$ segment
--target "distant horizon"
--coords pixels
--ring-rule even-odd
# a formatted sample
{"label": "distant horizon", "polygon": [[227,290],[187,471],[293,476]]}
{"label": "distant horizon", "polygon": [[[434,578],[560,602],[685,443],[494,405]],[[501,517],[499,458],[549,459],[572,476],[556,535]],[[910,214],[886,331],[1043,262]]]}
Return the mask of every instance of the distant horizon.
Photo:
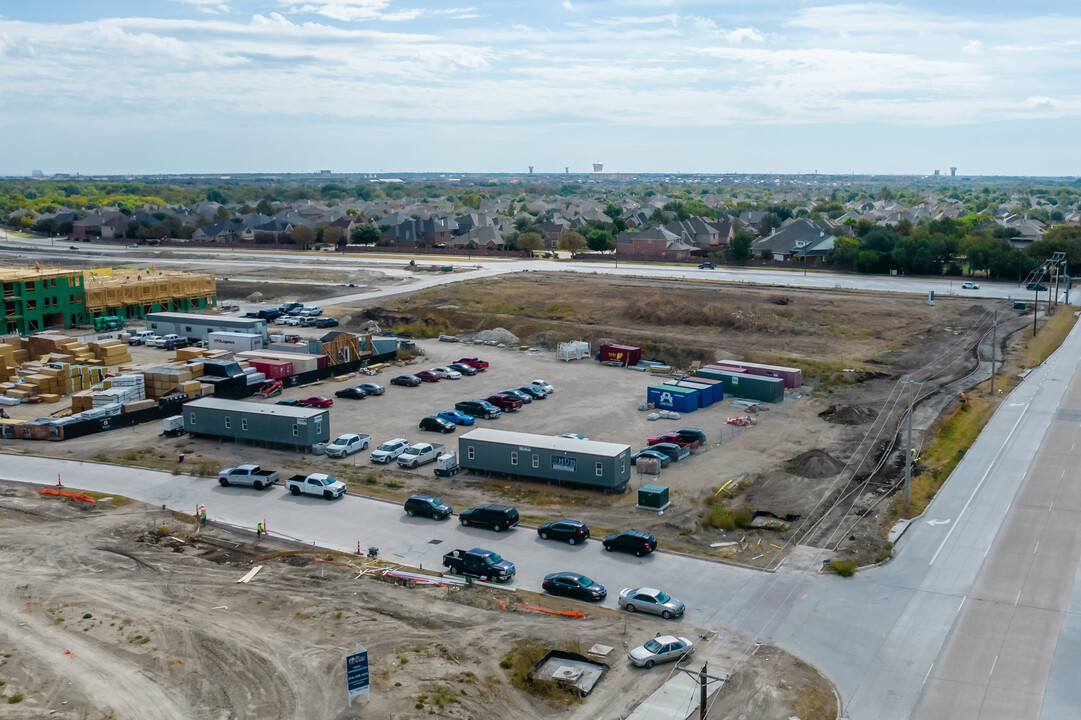
{"label": "distant horizon", "polygon": [[263,168],[368,168],[371,173],[398,174],[434,167],[460,168],[449,173],[559,173],[566,165],[585,173],[598,158],[610,173],[689,174],[925,176],[957,166],[965,177],[1072,177],[1081,172],[1081,91],[1076,86],[1081,14],[1076,1],[1048,0],[1037,5],[1001,0],[762,0],[757,3],[719,3],[714,0],[551,0],[544,2],[401,0],[70,0],[5,0],[0,10],[0,131],[9,140],[0,159],[0,175],[22,177],[34,170],[109,176],[267,174]]}

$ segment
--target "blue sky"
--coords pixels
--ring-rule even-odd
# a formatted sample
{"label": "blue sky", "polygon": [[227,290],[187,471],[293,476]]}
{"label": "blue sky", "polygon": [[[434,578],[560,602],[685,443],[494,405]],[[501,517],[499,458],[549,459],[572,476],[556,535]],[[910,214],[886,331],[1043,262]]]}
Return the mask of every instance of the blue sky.
{"label": "blue sky", "polygon": [[0,7],[0,175],[45,173],[358,172],[431,171],[464,172],[588,171],[593,160],[604,160],[607,169],[635,172],[784,172],[927,174],[954,165],[962,175],[1072,175],[1080,172],[1081,15],[1074,0],[1029,3],[967,0],[858,3],[782,0],[687,2],[679,0],[98,0],[4,0]]}

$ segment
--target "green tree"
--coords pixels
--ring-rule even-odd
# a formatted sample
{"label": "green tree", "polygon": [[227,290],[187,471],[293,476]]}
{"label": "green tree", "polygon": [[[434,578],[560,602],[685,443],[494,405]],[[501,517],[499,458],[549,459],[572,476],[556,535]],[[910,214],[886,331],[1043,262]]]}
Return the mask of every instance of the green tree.
{"label": "green tree", "polygon": [[732,237],[728,245],[727,250],[729,258],[736,261],[743,261],[748,259],[750,255],[751,246],[753,242],[752,236],[744,230],[740,229]]}
{"label": "green tree", "polygon": [[215,202],[221,204],[227,204],[227,199],[221,190],[217,188],[212,188],[206,192],[206,199],[211,202]]}
{"label": "green tree", "polygon": [[473,193],[462,196],[462,204],[475,210],[480,210],[482,198],[479,194]]}
{"label": "green tree", "polygon": [[595,229],[589,232],[586,237],[586,241],[589,249],[595,252],[604,252],[614,249],[614,242],[611,234],[605,230]]}
{"label": "green tree", "polygon": [[766,248],[761,250],[759,254],[760,259],[766,261],[770,261],[774,259],[774,255],[771,249]]}
{"label": "green tree", "polygon": [[852,238],[842,237],[838,237],[835,241],[832,249],[828,251],[826,258],[826,262],[847,267],[854,267],[857,263],[860,251],[860,242]]}
{"label": "green tree", "polygon": [[585,237],[578,232],[568,231],[560,237],[557,249],[573,253],[578,253],[587,245]]}
{"label": "green tree", "polygon": [[336,246],[346,244],[346,239],[344,238],[344,234],[341,228],[337,226],[327,226],[323,232],[321,240],[322,243]]}
{"label": "green tree", "polygon": [[880,262],[880,254],[872,250],[861,250],[858,254],[856,264],[858,270],[865,273],[870,273],[875,271]]}
{"label": "green tree", "polygon": [[262,198],[255,207],[256,212],[267,216],[271,216],[275,214],[275,210],[271,202],[267,198]]}
{"label": "green tree", "polygon": [[531,258],[534,252],[543,248],[544,244],[542,236],[536,232],[520,233],[517,239],[517,248],[528,252]]}
{"label": "green tree", "polygon": [[371,224],[366,224],[355,226],[350,235],[350,241],[355,244],[364,245],[373,245],[377,244],[381,233],[379,228]]}

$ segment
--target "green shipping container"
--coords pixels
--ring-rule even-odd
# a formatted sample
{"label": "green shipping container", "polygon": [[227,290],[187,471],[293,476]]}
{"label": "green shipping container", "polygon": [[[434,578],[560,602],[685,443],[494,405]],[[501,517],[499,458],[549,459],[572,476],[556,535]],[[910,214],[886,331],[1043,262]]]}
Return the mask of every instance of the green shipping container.
{"label": "green shipping container", "polygon": [[720,380],[724,383],[724,394],[740,398],[776,403],[784,400],[784,379],[721,371],[708,368],[704,368],[696,371],[696,376]]}

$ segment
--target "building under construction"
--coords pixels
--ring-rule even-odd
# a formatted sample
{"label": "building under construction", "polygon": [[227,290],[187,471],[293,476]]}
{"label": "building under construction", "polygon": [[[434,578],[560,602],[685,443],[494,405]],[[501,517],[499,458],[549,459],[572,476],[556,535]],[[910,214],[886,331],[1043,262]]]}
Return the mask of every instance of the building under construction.
{"label": "building under construction", "polygon": [[27,335],[51,328],[67,328],[91,324],[94,318],[105,316],[119,316],[126,319],[140,317],[152,312],[186,311],[216,306],[216,283],[211,275],[158,270],[154,268],[136,270],[103,268],[87,271],[34,266],[23,268],[0,268],[0,313],[4,318],[3,332]]}

